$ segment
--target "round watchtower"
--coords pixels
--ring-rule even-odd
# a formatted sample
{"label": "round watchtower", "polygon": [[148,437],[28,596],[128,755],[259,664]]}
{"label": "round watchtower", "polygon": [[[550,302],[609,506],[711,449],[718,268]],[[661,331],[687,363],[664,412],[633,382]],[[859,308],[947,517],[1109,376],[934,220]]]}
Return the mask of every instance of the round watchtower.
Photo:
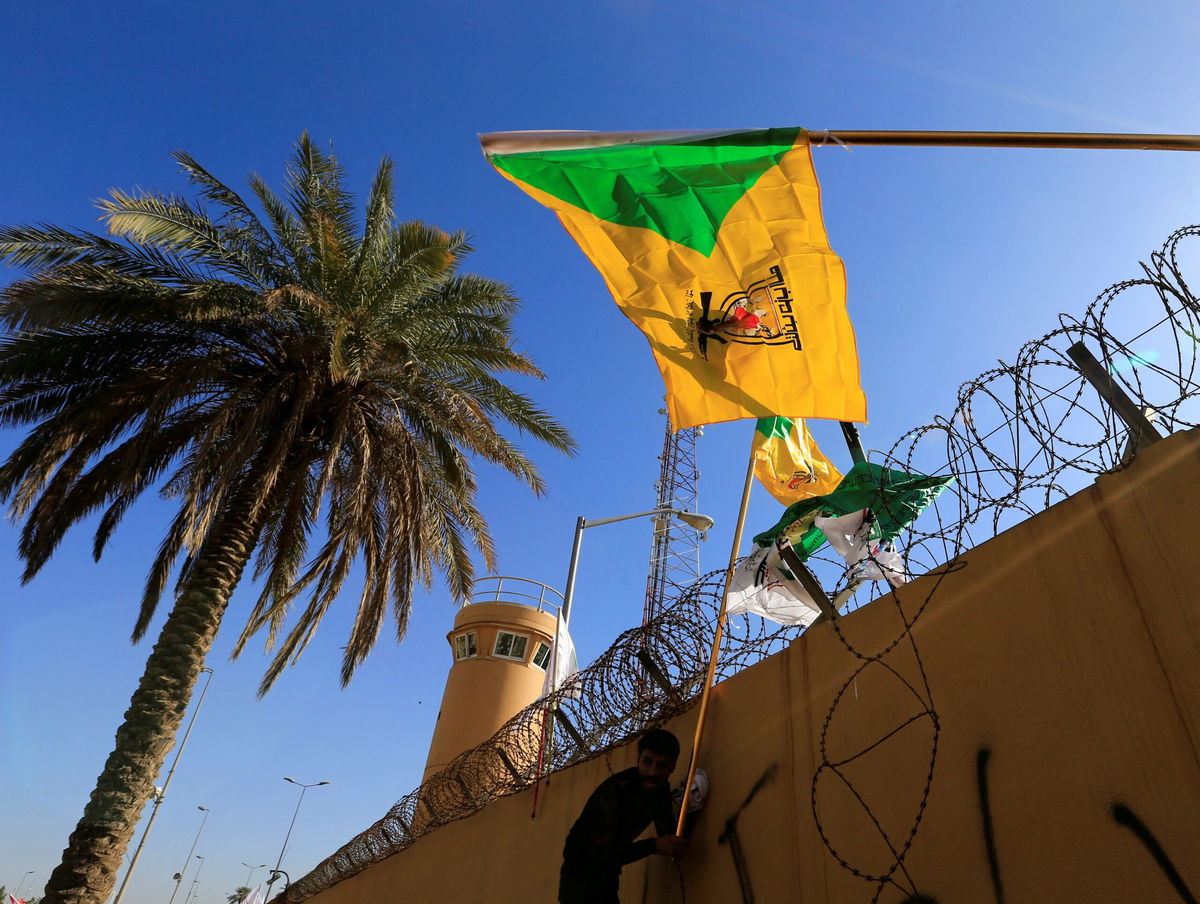
{"label": "round watchtower", "polygon": [[457,756],[491,737],[508,719],[539,698],[550,661],[557,616],[563,597],[556,590],[539,582],[508,576],[491,576],[475,581],[471,598],[457,613],[452,630],[447,635],[453,657],[422,780],[444,769]]}

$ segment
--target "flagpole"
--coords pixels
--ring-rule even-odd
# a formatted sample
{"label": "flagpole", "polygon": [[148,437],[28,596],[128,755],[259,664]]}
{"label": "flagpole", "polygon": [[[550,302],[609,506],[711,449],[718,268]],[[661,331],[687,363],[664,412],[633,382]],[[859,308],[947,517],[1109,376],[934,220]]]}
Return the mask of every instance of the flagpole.
{"label": "flagpole", "polygon": [[[1112,149],[1200,151],[1200,134],[1159,134],[1060,132],[957,131],[806,129],[810,144],[815,147],[844,145],[1041,148]],[[652,143],[670,143],[739,133],[749,129],[728,129],[715,131],[639,132],[538,131],[532,132],[498,132],[480,136],[486,155],[571,148],[603,147],[643,142]]]}
{"label": "flagpole", "polygon": [[1164,150],[1200,151],[1200,135],[1188,134],[1079,133],[1071,132],[931,131],[814,130],[808,132],[810,144],[815,147],[843,145],[1040,148]]}
{"label": "flagpole", "polygon": [[721,644],[732,577],[737,563],[754,475],[755,458],[751,448],[741,501],[725,579],[721,605],[717,618],[715,633],[702,694],[689,765],[684,784],[676,835],[682,835],[687,814],[692,784],[698,765],[698,758]]}

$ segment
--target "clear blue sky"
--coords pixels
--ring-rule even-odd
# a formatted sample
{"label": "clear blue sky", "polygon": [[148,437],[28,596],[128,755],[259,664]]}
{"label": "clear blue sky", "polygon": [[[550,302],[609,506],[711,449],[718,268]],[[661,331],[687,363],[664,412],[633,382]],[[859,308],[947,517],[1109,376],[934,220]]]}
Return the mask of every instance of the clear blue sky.
{"label": "clear blue sky", "polygon": [[[533,449],[552,490],[537,500],[504,476],[483,472],[481,501],[497,535],[502,571],[562,586],[575,516],[601,517],[651,508],[661,434],[661,384],[644,342],[610,301],[601,281],[552,216],[488,169],[475,134],[493,130],[768,127],[1200,132],[1193,60],[1200,33],[1200,9],[1190,2],[813,3],[691,0],[423,3],[117,3],[11,5],[0,44],[3,199],[0,220],[92,227],[95,200],[113,187],[185,190],[167,154],[182,147],[234,185],[253,169],[274,180],[300,131],[331,142],[361,190],[383,154],[397,160],[401,215],[474,233],[473,269],[510,282],[525,300],[518,340],[550,377],[526,388],[572,427],[582,452],[571,460]],[[1053,327],[1058,310],[1079,311],[1105,285],[1136,274],[1136,264],[1175,227],[1200,221],[1200,156],[1180,153],[832,148],[816,151],[830,239],[846,262],[872,420],[864,439],[886,449],[900,432],[952,408],[957,385]],[[251,594],[236,595],[209,663],[217,670],[209,696],[126,901],[163,904],[199,823],[198,805],[210,806],[197,901],[216,904],[247,877],[241,862],[274,863],[297,796],[281,776],[332,783],[309,793],[283,867],[295,878],[379,816],[418,781],[450,656],[444,636],[454,615],[444,592],[419,598],[408,638],[398,647],[385,638],[347,691],[338,689],[337,666],[348,623],[344,609],[331,614],[301,663],[261,702],[253,694],[266,660],[254,649],[234,664],[226,656]],[[82,810],[149,649],[127,643],[139,587],[165,522],[163,507],[150,499],[130,515],[102,564],[90,562],[86,531],[75,533],[31,586],[19,586],[13,526],[0,523],[0,883],[16,884],[29,869],[39,890]],[[589,659],[640,617],[650,524],[633,522],[588,532],[573,623],[582,658]],[[710,427],[701,442],[701,508],[719,519],[704,552],[706,570],[726,559],[751,424]],[[751,527],[774,522],[777,507],[762,493],[753,500]],[[845,459],[835,427],[815,428],[827,450]],[[0,455],[19,438],[0,432]]]}

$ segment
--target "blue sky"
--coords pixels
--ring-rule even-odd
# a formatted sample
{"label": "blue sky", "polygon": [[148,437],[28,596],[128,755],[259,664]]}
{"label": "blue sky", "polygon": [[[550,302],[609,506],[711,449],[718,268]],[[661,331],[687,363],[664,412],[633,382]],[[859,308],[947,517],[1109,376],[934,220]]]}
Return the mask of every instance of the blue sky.
{"label": "blue sky", "polygon": [[[167,154],[184,148],[232,185],[254,170],[273,180],[301,130],[333,145],[360,191],[384,154],[397,160],[400,214],[475,235],[471,269],[510,282],[525,301],[517,341],[544,367],[549,380],[522,386],[573,429],[581,450],[572,460],[533,447],[551,491],[539,500],[502,475],[483,471],[481,502],[497,537],[502,571],[562,586],[575,516],[602,517],[651,508],[661,439],[661,384],[645,343],[612,304],[599,278],[552,216],[488,169],[475,134],[495,130],[767,127],[1199,132],[1200,110],[1191,63],[1200,30],[1200,9],[1186,2],[812,3],[601,0],[589,3],[294,3],[21,4],[8,10],[0,47],[3,197],[0,220],[93,227],[93,201],[115,186],[186,190]],[[1181,153],[870,148],[816,150],[831,243],[845,258],[871,416],[865,444],[886,449],[901,432],[953,407],[956,386],[1052,328],[1058,311],[1079,311],[1106,285],[1128,277],[1173,228],[1200,220],[1199,156]],[[338,689],[337,671],[348,611],[333,611],[301,662],[261,701],[253,693],[266,661],[255,648],[232,664],[226,657],[251,593],[236,595],[209,663],[216,671],[211,690],[126,900],[130,904],[162,904],[199,825],[198,804],[210,807],[196,901],[215,904],[247,877],[242,863],[274,863],[297,798],[282,776],[332,784],[309,792],[283,866],[296,878],[374,820],[419,780],[450,656],[444,636],[454,615],[445,592],[420,596],[408,636],[399,647],[385,637],[347,691]],[[101,564],[91,563],[86,530],[72,535],[34,583],[20,587],[13,526],[0,523],[0,883],[16,884],[28,869],[40,889],[82,810],[149,649],[127,643],[139,587],[165,522],[165,507],[149,498],[131,514]],[[589,659],[640,618],[651,525],[635,521],[587,533],[573,624],[582,658]],[[709,427],[700,443],[701,508],[718,519],[703,553],[706,570],[726,560],[751,424]],[[774,523],[778,507],[760,490],[751,504],[750,527]],[[845,461],[836,425],[816,424],[825,450]],[[19,439],[0,432],[0,455]]]}

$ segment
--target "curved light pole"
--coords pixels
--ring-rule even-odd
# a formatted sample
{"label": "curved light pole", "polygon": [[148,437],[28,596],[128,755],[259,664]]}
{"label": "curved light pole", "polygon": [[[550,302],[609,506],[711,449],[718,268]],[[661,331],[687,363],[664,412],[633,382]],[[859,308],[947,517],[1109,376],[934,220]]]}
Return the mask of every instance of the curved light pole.
{"label": "curved light pole", "polygon": [[561,611],[561,615],[564,625],[568,623],[574,591],[576,575],[580,555],[583,532],[585,529],[637,518],[651,516],[665,517],[672,514],[679,520],[698,531],[706,531],[714,525],[714,519],[707,515],[686,511],[673,507],[663,507],[648,511],[600,519],[586,519],[581,516],[577,519],[576,527]]}
{"label": "curved light pole", "polygon": [[209,814],[209,808],[202,806],[197,806],[198,810],[205,811],[200,825],[187,856],[182,870],[173,877],[176,883],[168,904],[172,904],[181,884],[184,875],[189,865],[196,846],[204,827]]}
{"label": "curved light pole", "polygon": [[308,788],[331,784],[327,781],[322,781],[307,784],[298,782],[292,778],[284,776],[284,780],[300,787],[301,791],[293,816],[283,843],[279,857],[268,883],[265,898],[269,900],[271,887],[279,874],[286,875],[280,869],[283,857],[285,853],[305,794]]}
{"label": "curved light pole", "polygon": [[200,671],[207,674],[207,678],[187,726],[162,787],[154,787],[153,806],[140,840],[133,853],[121,884],[111,904],[120,904],[161,805],[165,797],[199,712],[212,679],[213,672],[211,668],[205,667]]}
{"label": "curved light pole", "polygon": [[247,879],[244,883],[245,887],[250,887],[250,883],[253,872],[258,869],[266,867],[267,864],[261,864],[254,866],[244,861],[240,864],[250,869]]}

